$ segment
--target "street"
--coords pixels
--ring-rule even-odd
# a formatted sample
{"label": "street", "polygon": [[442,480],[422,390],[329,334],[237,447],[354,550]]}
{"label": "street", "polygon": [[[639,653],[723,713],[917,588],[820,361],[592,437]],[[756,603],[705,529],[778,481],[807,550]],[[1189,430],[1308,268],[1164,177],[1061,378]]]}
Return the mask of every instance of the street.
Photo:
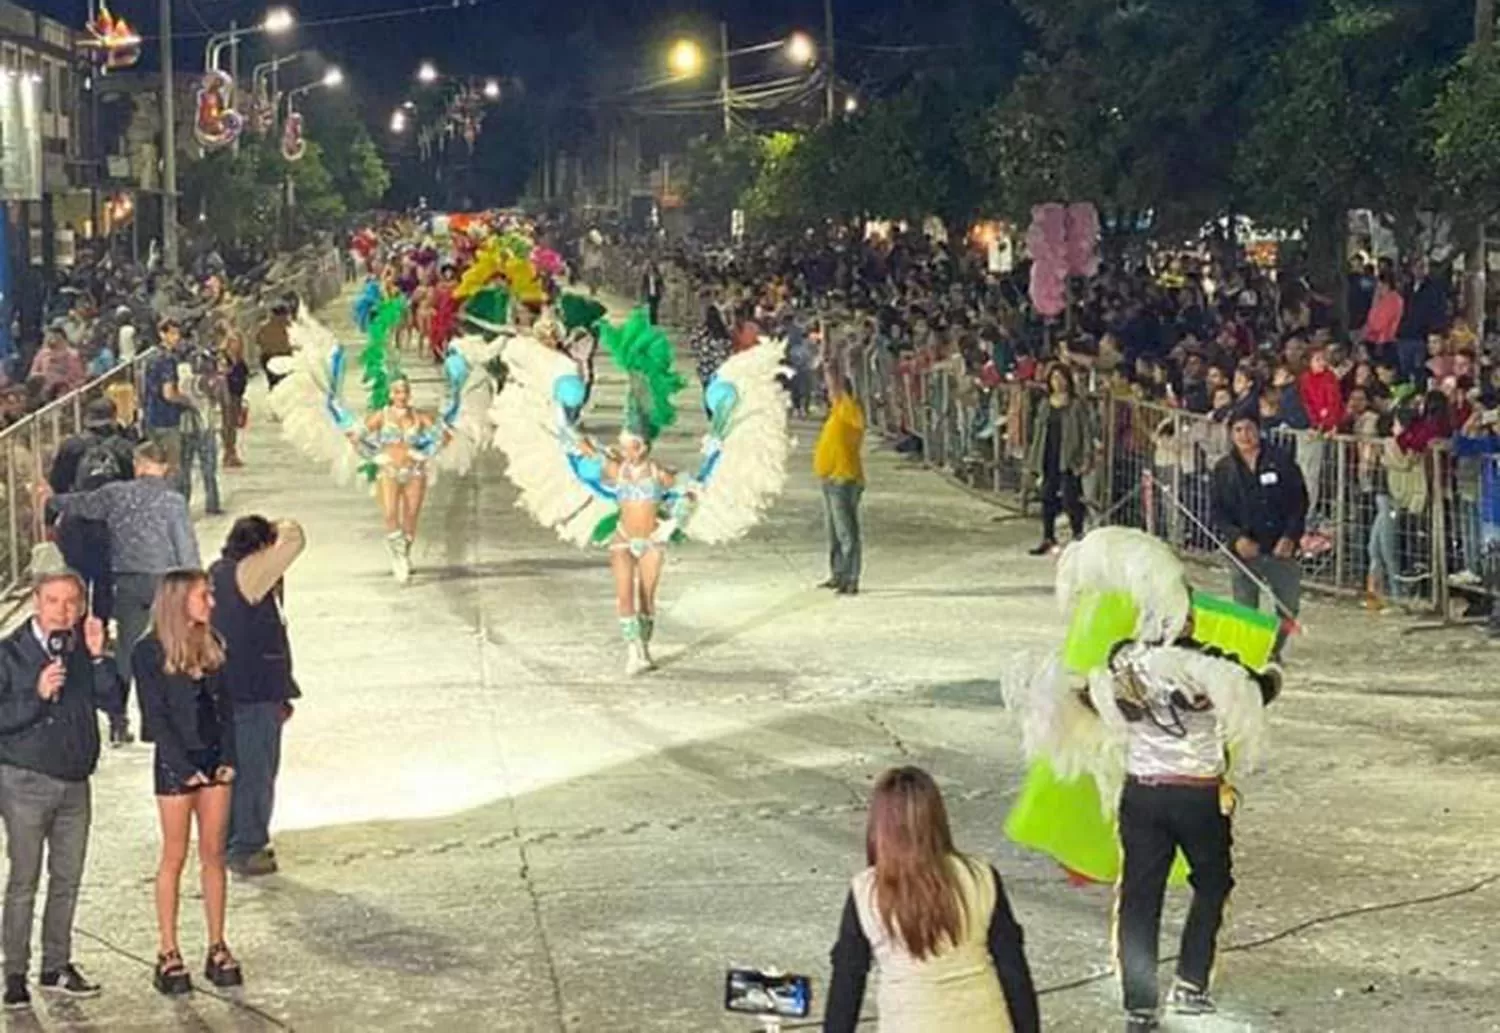
{"label": "street", "polygon": [[[826,575],[821,493],[809,469],[816,424],[800,425],[791,482],[766,524],[731,548],[682,547],[671,556],[662,591],[657,674],[626,681],[605,556],[560,544],[517,509],[498,453],[488,453],[469,478],[441,480],[428,500],[409,587],[391,580],[376,505],[361,489],[342,488],[279,440],[259,384],[252,391],[247,468],[225,478],[228,510],[301,520],[310,548],[287,580],[288,613],[304,699],[288,729],[277,807],[278,876],[230,885],[229,940],[246,968],[247,988],[234,1003],[201,993],[172,1004],[149,985],[156,940],[151,887],[158,841],[147,745],[106,754],[95,782],[93,844],[79,913],[78,963],[107,987],[102,998],[65,1007],[39,999],[35,1019],[8,1019],[10,1029],[189,1030],[751,1031],[755,1024],[722,1013],[723,971],[733,964],[811,974],[818,1015],[847,880],[863,865],[863,806],[871,779],[890,764],[921,764],[941,780],[960,847],[997,864],[1023,927],[1047,1031],[1094,1033],[1117,1025],[1118,1004],[1108,970],[1109,889],[1073,889],[1047,859],[1019,853],[1000,831],[1023,771],[1017,728],[1000,704],[998,674],[1016,653],[1060,640],[1049,562],[1025,556],[1037,529],[871,442],[864,594],[848,600],[812,588]],[[1500,682],[1491,645],[1470,629],[1403,635],[1403,621],[1314,600],[1291,652],[1287,693],[1275,707],[1267,769],[1248,779],[1236,829],[1236,888],[1217,987],[1223,1014],[1214,1021],[1168,1020],[1169,1031],[1500,1031],[1500,745]],[[668,462],[691,460],[703,422],[694,390],[660,449]],[[194,887],[183,902],[183,953],[201,970],[201,907]],[[228,522],[199,522],[205,561],[216,554]],[[1170,954],[1187,898],[1170,896],[1163,954]],[[434,400],[435,372],[414,357],[419,399]],[[611,435],[613,412],[596,410],[589,429]],[[343,301],[327,318],[349,335]]]}

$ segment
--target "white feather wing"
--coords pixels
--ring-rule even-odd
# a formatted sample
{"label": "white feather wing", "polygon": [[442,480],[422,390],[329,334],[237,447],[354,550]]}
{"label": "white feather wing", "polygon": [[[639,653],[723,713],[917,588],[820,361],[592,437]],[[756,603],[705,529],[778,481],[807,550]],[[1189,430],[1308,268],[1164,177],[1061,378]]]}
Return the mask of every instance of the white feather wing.
{"label": "white feather wing", "polygon": [[330,333],[327,338],[305,336],[302,348],[284,361],[273,360],[278,372],[290,371],[269,395],[269,405],[279,420],[282,437],[316,462],[327,463],[336,481],[341,484],[352,483],[360,463],[358,453],[338,426],[329,410],[331,364],[339,350]]}
{"label": "white feather wing", "polygon": [[690,539],[714,546],[743,537],[761,518],[784,488],[787,476],[787,460],[793,446],[788,426],[788,398],[777,377],[784,372],[782,341],[765,341],[726,360],[715,378],[734,386],[737,401],[722,440],[708,439],[706,449],[719,448],[718,462],[701,489],[697,502],[681,528]]}
{"label": "white feather wing", "polygon": [[1020,657],[1002,673],[1001,686],[1007,709],[1015,714],[1021,728],[1024,753],[1030,762],[1044,757],[1061,779],[1070,779],[1085,775],[1093,776],[1107,808],[1112,807],[1124,779],[1125,731],[1123,724],[1111,725],[1085,703],[1058,653],[1044,658]]}
{"label": "white feather wing", "polygon": [[1144,641],[1172,641],[1181,634],[1192,608],[1184,567],[1169,545],[1140,531],[1122,527],[1100,527],[1090,532],[1082,539],[1069,545],[1060,559],[1056,579],[1057,598],[1063,614],[1069,615],[1084,592],[1122,592],[1130,595],[1139,610],[1137,637]]}
{"label": "white feather wing", "polygon": [[[478,335],[470,335],[453,340],[449,346],[462,354],[469,367],[468,377],[457,388],[450,384],[450,392],[457,390],[458,406],[453,421],[446,426],[450,436],[434,462],[443,472],[462,477],[471,470],[480,452],[489,445],[490,433],[489,412],[494,400],[493,381],[484,367],[500,350],[500,343]],[[446,408],[454,401],[450,396],[444,403]]]}
{"label": "white feather wing", "polygon": [[493,444],[507,457],[506,474],[521,493],[517,504],[544,526],[555,529],[561,539],[582,547],[589,545],[595,527],[615,506],[597,495],[579,479],[571,463],[563,432],[565,418],[552,392],[558,378],[578,374],[573,360],[529,337],[519,336],[510,340],[502,352],[508,370],[506,383],[490,408],[490,421],[494,425]]}

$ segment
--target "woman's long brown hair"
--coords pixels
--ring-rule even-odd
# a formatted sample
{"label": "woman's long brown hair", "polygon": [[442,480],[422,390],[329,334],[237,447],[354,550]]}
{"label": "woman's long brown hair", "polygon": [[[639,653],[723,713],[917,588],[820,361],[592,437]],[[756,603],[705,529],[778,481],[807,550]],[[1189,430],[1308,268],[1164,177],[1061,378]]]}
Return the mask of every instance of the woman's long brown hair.
{"label": "woman's long brown hair", "polygon": [[956,855],[942,794],[931,776],[917,767],[904,767],[888,770],[876,781],[869,810],[867,832],[867,859],[875,869],[874,905],[886,932],[919,961],[959,942],[967,915],[951,861]]}
{"label": "woman's long brown hair", "polygon": [[154,597],[151,612],[151,629],[163,648],[165,672],[169,674],[185,674],[195,679],[223,667],[225,656],[221,640],[211,625],[194,623],[187,614],[186,600],[190,592],[197,586],[208,582],[207,574],[200,570],[177,570],[164,575]]}

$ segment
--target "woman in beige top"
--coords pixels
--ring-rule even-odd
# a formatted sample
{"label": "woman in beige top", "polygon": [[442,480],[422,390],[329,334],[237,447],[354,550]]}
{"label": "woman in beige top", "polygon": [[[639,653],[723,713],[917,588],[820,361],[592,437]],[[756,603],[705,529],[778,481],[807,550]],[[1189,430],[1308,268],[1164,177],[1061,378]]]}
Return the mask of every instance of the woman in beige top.
{"label": "woman in beige top", "polygon": [[867,976],[872,962],[878,967],[878,1033],[1037,1033],[1040,1027],[1036,995],[1023,948],[1023,938],[994,867],[956,852],[941,794],[931,776],[916,767],[890,769],[878,779],[872,795],[867,826],[868,868],[853,880],[832,957],[833,968],[823,1033],[853,1033],[858,1023]]}

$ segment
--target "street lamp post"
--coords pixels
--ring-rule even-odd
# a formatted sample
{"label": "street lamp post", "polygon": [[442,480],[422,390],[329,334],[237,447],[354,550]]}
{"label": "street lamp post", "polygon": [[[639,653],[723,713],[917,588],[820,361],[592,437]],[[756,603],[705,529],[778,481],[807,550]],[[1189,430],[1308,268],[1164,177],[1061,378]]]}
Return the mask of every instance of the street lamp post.
{"label": "street lamp post", "polygon": [[178,207],[176,157],[175,109],[172,48],[172,0],[160,0],[160,21],[162,70],[163,168],[162,199],[162,259],[165,270],[172,273],[178,266],[177,217]]}
{"label": "street lamp post", "polygon": [[[343,85],[344,77],[340,68],[335,66],[328,69],[320,79],[288,91],[285,98],[288,120],[294,114],[294,100],[320,88],[333,88]],[[293,222],[295,206],[295,192],[289,164],[283,180],[283,200],[285,243],[289,250],[293,245]]]}
{"label": "street lamp post", "polygon": [[720,32],[720,89],[722,109],[723,130],[726,137],[731,133],[731,119],[729,45],[728,26],[726,21],[721,21],[719,26]]}

